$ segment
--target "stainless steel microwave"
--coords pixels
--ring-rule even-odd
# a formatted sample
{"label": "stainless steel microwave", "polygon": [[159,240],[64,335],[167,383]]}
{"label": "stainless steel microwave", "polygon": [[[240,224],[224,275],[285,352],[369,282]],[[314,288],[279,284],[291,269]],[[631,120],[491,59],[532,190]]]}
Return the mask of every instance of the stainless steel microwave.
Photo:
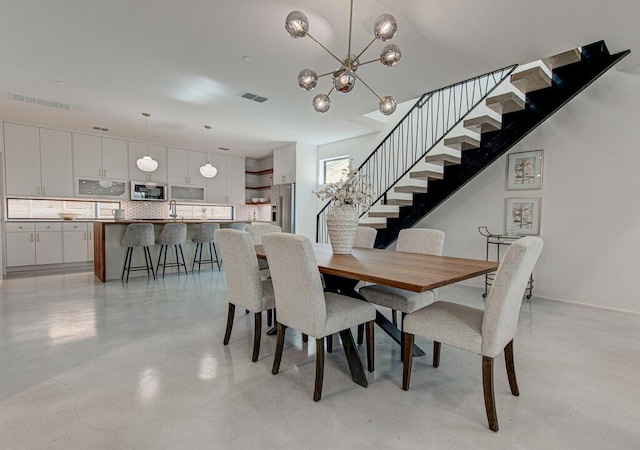
{"label": "stainless steel microwave", "polygon": [[131,200],[154,201],[168,201],[167,189],[167,185],[150,182],[139,182],[131,181]]}

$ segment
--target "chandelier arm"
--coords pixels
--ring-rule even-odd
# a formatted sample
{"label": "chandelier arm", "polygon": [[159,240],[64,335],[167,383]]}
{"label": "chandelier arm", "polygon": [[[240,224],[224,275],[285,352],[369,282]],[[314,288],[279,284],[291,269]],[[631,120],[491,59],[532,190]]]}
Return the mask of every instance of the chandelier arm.
{"label": "chandelier arm", "polygon": [[335,90],[335,87],[332,86],[331,90],[327,93],[327,97],[329,97],[331,93]]}
{"label": "chandelier arm", "polygon": [[344,64],[343,61],[334,54],[329,50],[309,33],[307,33],[308,38],[309,37],[315,42],[323,49],[328,53],[342,65]]}
{"label": "chandelier arm", "polygon": [[378,58],[368,61],[361,63],[360,62],[358,67],[368,64],[376,62],[379,62],[383,59],[379,57],[380,58]]}
{"label": "chandelier arm", "polygon": [[317,75],[317,78],[320,78],[328,75],[332,75],[335,71],[336,70],[329,72],[319,75]]}
{"label": "chandelier arm", "polygon": [[352,32],[352,27],[353,7],[353,0],[351,0],[350,3],[350,13],[349,26],[348,45],[347,58],[349,58],[351,54],[351,50]]}
{"label": "chandelier arm", "polygon": [[375,36],[364,49],[359,53],[355,59],[358,60],[365,52],[377,39]]}
{"label": "chandelier arm", "polygon": [[363,81],[361,77],[360,77],[355,73],[354,72],[355,77],[368,89],[372,92],[372,94],[378,98],[380,101],[381,99],[381,98],[368,84]]}

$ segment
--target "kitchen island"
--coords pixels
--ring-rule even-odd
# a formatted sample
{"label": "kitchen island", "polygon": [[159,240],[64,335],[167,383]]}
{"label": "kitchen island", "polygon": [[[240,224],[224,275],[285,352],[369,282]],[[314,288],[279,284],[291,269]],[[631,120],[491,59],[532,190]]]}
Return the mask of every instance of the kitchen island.
{"label": "kitchen island", "polygon": [[[156,238],[160,233],[164,224],[169,223],[187,223],[187,239],[183,247],[187,267],[190,271],[190,263],[193,259],[193,253],[196,245],[190,241],[201,223],[218,223],[222,228],[234,223],[254,223],[250,221],[211,220],[207,221],[199,220],[145,220],[118,221],[94,221],[93,225],[94,233],[94,274],[100,281],[104,282],[121,278],[126,249],[120,245],[120,240],[124,234],[127,226],[132,223],[148,223],[153,224]],[[141,251],[134,251],[132,265],[144,265],[144,255]],[[157,261],[159,248],[155,246],[150,249],[154,266]],[[131,272],[131,276],[147,276],[145,271]],[[167,272],[175,271],[175,268],[167,268]],[[270,223],[256,221],[255,223]],[[170,258],[173,253],[169,253]]]}

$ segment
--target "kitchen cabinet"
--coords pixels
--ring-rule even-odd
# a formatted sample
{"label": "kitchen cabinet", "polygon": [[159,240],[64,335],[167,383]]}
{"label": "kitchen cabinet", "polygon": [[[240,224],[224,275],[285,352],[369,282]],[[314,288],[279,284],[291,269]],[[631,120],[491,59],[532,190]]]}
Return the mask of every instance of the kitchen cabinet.
{"label": "kitchen cabinet", "polygon": [[18,195],[68,197],[73,196],[73,183],[71,133],[60,131],[9,123],[4,123],[6,165],[7,195]]}
{"label": "kitchen cabinet", "polygon": [[75,177],[82,177],[101,178],[115,180],[129,180],[128,153],[128,145],[127,141],[75,133],[73,135],[73,148]]}
{"label": "kitchen cabinet", "polygon": [[206,194],[207,202],[214,203],[226,203],[245,204],[244,196],[245,188],[244,182],[245,162],[244,158],[230,157],[219,155],[209,155],[209,160],[213,166],[217,168],[218,172],[215,177],[207,179],[207,192]]}
{"label": "kitchen cabinet", "polygon": [[62,262],[62,244],[61,223],[37,223],[23,222],[21,223],[6,223],[7,259],[7,267],[49,264],[56,264]]}
{"label": "kitchen cabinet", "polygon": [[273,151],[273,185],[292,183],[296,181],[296,147],[294,144],[293,146],[277,149]]}
{"label": "kitchen cabinet", "polygon": [[71,222],[67,223],[63,223],[63,263],[93,261],[93,241],[92,236],[93,228],[91,223],[83,222]]}
{"label": "kitchen cabinet", "polygon": [[[167,183],[167,151],[166,147],[155,145],[149,145],[137,142],[129,142],[129,168],[130,176],[132,181],[151,181],[159,183]],[[158,168],[153,172],[145,172],[138,169],[136,162],[147,154],[147,151],[152,158],[158,162]]]}
{"label": "kitchen cabinet", "polygon": [[170,184],[189,185],[206,186],[208,180],[201,175],[199,170],[201,166],[205,165],[207,157],[205,153],[181,149],[171,148],[167,148],[168,181]]}

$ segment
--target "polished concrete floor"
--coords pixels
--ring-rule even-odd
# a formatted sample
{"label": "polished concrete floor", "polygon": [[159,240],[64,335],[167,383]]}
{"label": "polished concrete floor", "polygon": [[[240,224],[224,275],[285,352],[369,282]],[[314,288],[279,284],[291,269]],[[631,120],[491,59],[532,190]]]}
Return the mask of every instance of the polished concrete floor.
{"label": "polished concrete floor", "polygon": [[[13,276],[0,285],[0,449],[234,449],[263,448],[312,449],[341,448],[608,449],[640,449],[640,316],[593,309],[537,299],[523,305],[515,350],[521,397],[511,397],[501,356],[496,365],[496,394],[500,431],[495,434],[488,429],[483,404],[480,356],[443,346],[440,368],[430,366],[431,342],[418,340],[428,355],[414,359],[411,391],[402,391],[399,349],[382,331],[376,334],[376,367],[367,390],[351,382],[341,348],[328,355],[322,401],[313,403],[314,345],[302,345],[299,333],[289,332],[280,375],[271,375],[275,338],[264,335],[259,362],[251,363],[251,320],[238,312],[230,345],[222,346],[226,312],[224,275],[204,270],[200,275],[172,276],[154,282],[140,277],[124,285],[119,282],[98,283],[89,272],[33,277]],[[479,290],[458,286],[442,289],[439,297],[482,306]]]}

